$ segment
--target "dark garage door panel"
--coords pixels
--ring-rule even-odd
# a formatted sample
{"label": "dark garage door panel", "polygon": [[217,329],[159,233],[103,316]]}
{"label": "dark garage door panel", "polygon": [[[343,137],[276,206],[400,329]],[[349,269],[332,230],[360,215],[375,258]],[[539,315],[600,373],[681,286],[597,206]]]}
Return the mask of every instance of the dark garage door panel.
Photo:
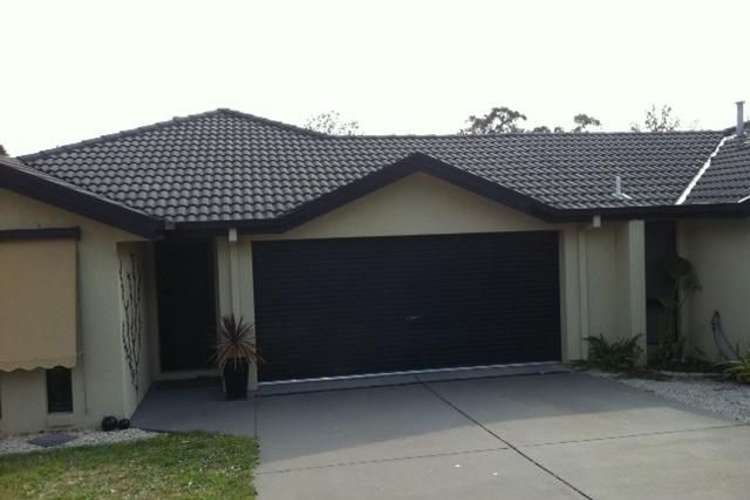
{"label": "dark garage door panel", "polygon": [[558,235],[554,232],[523,232],[515,233],[260,242],[253,244],[258,343],[266,362],[259,370],[262,381],[518,362],[560,360],[560,320]]}

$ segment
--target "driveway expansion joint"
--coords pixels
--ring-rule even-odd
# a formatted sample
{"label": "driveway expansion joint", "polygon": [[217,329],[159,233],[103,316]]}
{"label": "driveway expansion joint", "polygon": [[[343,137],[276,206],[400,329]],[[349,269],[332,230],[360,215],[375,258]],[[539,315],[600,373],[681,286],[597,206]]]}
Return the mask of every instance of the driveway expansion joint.
{"label": "driveway expansion joint", "polygon": [[594,498],[587,494],[577,487],[521,450],[521,449],[490,429],[468,413],[457,406],[439,392],[428,383],[424,381],[417,375],[417,379],[427,391],[431,392],[437,398],[471,422],[476,425],[496,439],[503,443],[511,450],[540,470],[555,479],[562,484],[566,486],[582,497],[588,500],[594,500]]}
{"label": "driveway expansion joint", "polygon": [[371,464],[395,462],[440,457],[464,455],[502,451],[510,451],[511,449],[508,445],[499,447],[469,450],[410,456],[365,460],[316,465],[301,467],[295,467],[284,469],[261,471],[256,471],[255,475],[272,474],[280,474],[301,471],[324,469],[351,466]]}
{"label": "driveway expansion joint", "polygon": [[731,424],[691,428],[676,430],[660,431],[639,433],[599,437],[560,441],[554,441],[521,445],[518,445],[523,448],[532,448],[572,444],[628,439],[644,437],[668,435],[697,432],[712,430],[718,430],[745,427],[750,427],[750,424],[741,423]]}

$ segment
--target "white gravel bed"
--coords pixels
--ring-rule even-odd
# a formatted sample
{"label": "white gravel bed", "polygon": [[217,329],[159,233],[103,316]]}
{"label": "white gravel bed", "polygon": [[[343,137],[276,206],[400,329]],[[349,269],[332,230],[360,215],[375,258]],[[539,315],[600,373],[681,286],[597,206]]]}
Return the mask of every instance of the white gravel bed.
{"label": "white gravel bed", "polygon": [[30,440],[43,435],[41,434],[33,434],[0,438],[0,456],[17,453],[25,453],[44,450],[53,450],[63,448],[102,445],[146,439],[160,435],[157,433],[149,432],[134,428],[129,429],[112,431],[111,432],[91,431],[59,431],[62,433],[76,437],[76,439],[60,445],[47,448],[35,445],[28,442]]}
{"label": "white gravel bed", "polygon": [[668,374],[672,378],[668,380],[653,380],[645,378],[627,377],[592,370],[586,373],[596,376],[606,377],[632,387],[654,393],[662,397],[679,402],[692,407],[712,412],[724,417],[745,423],[750,423],[750,385],[744,385],[699,374],[692,376],[688,374]]}

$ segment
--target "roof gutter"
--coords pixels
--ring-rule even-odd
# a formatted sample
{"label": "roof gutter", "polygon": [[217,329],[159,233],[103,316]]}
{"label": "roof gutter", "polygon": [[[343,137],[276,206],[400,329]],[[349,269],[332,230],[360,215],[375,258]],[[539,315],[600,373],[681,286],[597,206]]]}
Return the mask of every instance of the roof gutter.
{"label": "roof gutter", "polygon": [[604,220],[651,219],[697,218],[704,217],[744,217],[750,215],[750,206],[736,203],[723,203],[717,204],[671,205],[665,205],[646,207],[623,207],[592,209],[559,209],[553,222],[573,222],[588,221],[592,217],[598,215]]}
{"label": "roof gutter", "polygon": [[[576,209],[556,209],[551,207],[545,214],[535,216],[548,223],[570,223],[591,222],[593,217],[600,217],[600,220],[622,220],[643,219],[654,220],[709,217],[730,218],[747,217],[750,213],[750,204],[726,203],[725,204],[697,205],[667,205],[648,207],[631,207]],[[306,220],[293,221],[283,216],[275,219],[235,221],[191,222],[175,223],[173,231],[168,232],[174,236],[201,235],[224,235],[228,229],[235,228],[240,234],[279,234],[284,233],[306,222]]]}
{"label": "roof gutter", "polygon": [[0,229],[0,242],[5,241],[18,241],[58,239],[69,239],[80,240],[81,234],[80,227],[60,227],[38,228],[10,229]]}

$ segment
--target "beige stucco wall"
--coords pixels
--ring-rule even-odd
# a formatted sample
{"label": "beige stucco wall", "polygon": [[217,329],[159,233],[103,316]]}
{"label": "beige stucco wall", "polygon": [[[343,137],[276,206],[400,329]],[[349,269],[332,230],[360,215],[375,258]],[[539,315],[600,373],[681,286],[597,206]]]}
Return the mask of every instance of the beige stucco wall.
{"label": "beige stucco wall", "polygon": [[[69,416],[47,416],[45,379],[43,370],[19,371],[0,374],[0,396],[2,400],[3,417],[0,421],[0,432],[28,432],[52,425],[92,426],[99,422],[102,416],[109,414],[120,416],[130,415],[134,407],[132,398],[127,398],[123,390],[125,371],[120,334],[120,294],[118,280],[117,242],[140,240],[137,236],[14,193],[6,190],[0,190],[0,229],[12,229],[79,226],[81,230],[81,238],[77,245],[79,269],[78,276],[79,335],[80,359],[73,370],[74,414]],[[2,332],[4,336],[15,332]]]}
{"label": "beige stucco wall", "polygon": [[645,244],[644,223],[640,221],[630,221],[614,225],[614,258],[616,263],[614,280],[611,285],[606,288],[614,292],[615,300],[615,314],[616,322],[610,334],[620,338],[641,335],[641,344],[644,349],[646,344],[645,273]]}
{"label": "beige stucco wall", "polygon": [[44,370],[17,370],[10,372],[0,372],[0,398],[2,402],[2,418],[0,418],[0,435],[7,434],[34,432],[45,429],[76,427],[88,425],[86,419],[86,398],[84,384],[84,370],[79,366],[72,369],[72,378],[73,414],[47,414],[46,378]]}
{"label": "beige stucco wall", "polygon": [[[140,274],[140,286],[137,290],[141,297],[139,312],[141,326],[139,355],[140,359],[136,375],[137,387],[133,382],[124,349],[122,351],[125,374],[123,378],[123,392],[126,411],[128,415],[134,410],[145,395],[151,382],[157,375],[156,368],[158,364],[158,324],[153,246],[151,242],[126,242],[117,244],[118,257],[123,273],[132,273],[135,265],[136,273]],[[128,293],[126,284],[125,288],[120,287],[120,333],[122,336],[125,313],[123,308],[124,302],[122,292]],[[118,269],[118,287],[123,277]],[[136,261],[131,260],[131,255]]]}
{"label": "beige stucco wall", "polygon": [[750,292],[750,219],[707,219],[682,221],[678,226],[678,250],[681,256],[691,260],[703,288],[691,296],[686,305],[683,319],[689,342],[717,361],[718,354],[714,344],[710,322],[714,311],[720,311],[725,333],[734,346],[738,343],[743,351],[750,349],[750,310],[748,299]]}
{"label": "beige stucco wall", "polygon": [[[251,324],[255,322],[253,277],[252,260],[252,249],[251,240],[244,238],[230,242],[228,237],[216,238],[216,275],[217,321],[227,315],[233,314]],[[257,386],[257,366],[250,370],[249,388],[254,390]]]}
{"label": "beige stucco wall", "polygon": [[273,239],[329,238],[367,236],[390,236],[538,230],[561,230],[568,226],[550,224],[477,195],[444,181],[425,174],[414,174],[321,216],[284,234],[266,237]]}
{"label": "beige stucco wall", "polygon": [[610,340],[642,335],[641,342],[645,349],[646,318],[645,301],[645,244],[644,223],[640,221],[619,221],[606,224],[599,228],[585,228],[579,233],[581,252],[585,255],[582,261],[586,278],[586,285],[581,295],[583,300],[587,300],[588,323],[582,330],[582,336],[597,336],[601,335]]}
{"label": "beige stucco wall", "polygon": [[[578,359],[585,356],[586,346],[582,339],[584,335],[602,333],[610,338],[645,333],[645,277],[643,239],[643,223],[639,221],[606,223],[600,228],[590,228],[588,224],[551,224],[474,194],[442,180],[423,174],[414,174],[334,210],[281,235],[241,235],[237,245],[242,263],[251,263],[252,241],[260,240],[392,236],[542,230],[558,231],[560,235],[560,270],[562,345],[563,359]],[[228,264],[219,267],[225,270],[218,289],[227,304],[231,299]],[[227,252],[226,236],[217,239],[219,262]],[[248,297],[243,299],[243,306],[252,309]],[[252,282],[251,269],[245,282]],[[252,289],[243,284],[242,290]]]}
{"label": "beige stucco wall", "polygon": [[608,338],[619,334],[617,324],[617,306],[618,294],[615,285],[618,278],[618,269],[614,262],[613,257],[616,253],[616,224],[594,230],[585,231],[581,233],[582,243],[585,247],[586,255],[587,294],[589,317],[588,327],[583,334],[596,336],[603,335]]}

